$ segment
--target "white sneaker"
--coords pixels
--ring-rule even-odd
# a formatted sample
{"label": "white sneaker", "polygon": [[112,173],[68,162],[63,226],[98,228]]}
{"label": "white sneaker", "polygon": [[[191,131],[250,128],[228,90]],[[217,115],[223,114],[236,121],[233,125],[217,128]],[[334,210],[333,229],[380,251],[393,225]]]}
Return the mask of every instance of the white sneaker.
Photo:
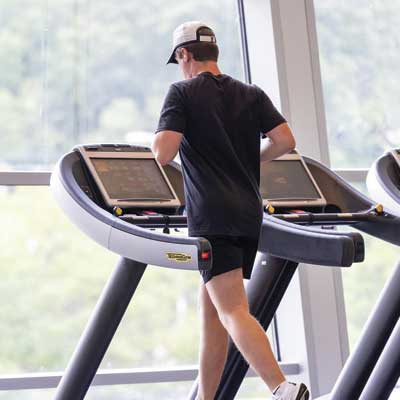
{"label": "white sneaker", "polygon": [[309,400],[310,393],[307,388],[303,383],[297,384],[289,382],[285,382],[277,387],[273,393],[273,400]]}

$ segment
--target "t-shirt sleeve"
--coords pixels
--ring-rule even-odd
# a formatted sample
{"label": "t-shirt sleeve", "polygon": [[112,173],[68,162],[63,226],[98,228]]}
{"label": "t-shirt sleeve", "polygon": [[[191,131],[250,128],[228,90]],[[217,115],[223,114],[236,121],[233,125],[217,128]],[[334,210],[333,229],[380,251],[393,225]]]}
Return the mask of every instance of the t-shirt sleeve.
{"label": "t-shirt sleeve", "polygon": [[165,99],[161,112],[157,129],[155,133],[165,130],[170,130],[178,132],[184,134],[186,125],[186,118],[185,107],[182,95],[177,87],[173,83],[170,87]]}
{"label": "t-shirt sleeve", "polygon": [[286,119],[282,115],[275,107],[270,99],[265,92],[261,89],[257,87],[259,95],[259,105],[260,127],[260,133],[263,134],[268,132],[276,127],[281,124],[286,122]]}

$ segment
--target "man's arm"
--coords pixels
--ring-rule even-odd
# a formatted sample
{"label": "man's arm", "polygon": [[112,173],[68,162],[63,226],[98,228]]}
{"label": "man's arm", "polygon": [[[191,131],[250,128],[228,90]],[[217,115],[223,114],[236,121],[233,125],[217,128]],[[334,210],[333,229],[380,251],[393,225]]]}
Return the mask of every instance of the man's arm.
{"label": "man's arm", "polygon": [[287,123],[282,123],[270,131],[264,134],[269,137],[261,146],[260,159],[261,162],[267,162],[277,158],[289,152],[294,149],[296,144],[295,139],[289,126]]}
{"label": "man's arm", "polygon": [[163,131],[159,131],[155,136],[152,143],[152,150],[158,162],[163,166],[167,164],[174,159],[179,149],[183,136],[184,135],[180,133],[175,131],[167,130]]}

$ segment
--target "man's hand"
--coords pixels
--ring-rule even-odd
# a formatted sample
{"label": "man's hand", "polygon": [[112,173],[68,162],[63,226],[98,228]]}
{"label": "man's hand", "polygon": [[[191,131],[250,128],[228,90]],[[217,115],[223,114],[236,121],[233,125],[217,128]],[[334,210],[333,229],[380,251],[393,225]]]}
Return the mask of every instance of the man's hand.
{"label": "man's hand", "polygon": [[153,140],[152,146],[152,150],[157,160],[161,165],[165,165],[172,161],[175,157],[178,151],[184,134],[174,131],[165,130],[167,131],[161,131],[156,134]]}
{"label": "man's hand", "polygon": [[289,152],[294,149],[296,144],[295,139],[289,126],[287,123],[284,123],[279,125],[270,131],[264,134],[269,138],[264,145],[264,142],[261,146],[260,158],[261,162],[267,162],[277,158]]}

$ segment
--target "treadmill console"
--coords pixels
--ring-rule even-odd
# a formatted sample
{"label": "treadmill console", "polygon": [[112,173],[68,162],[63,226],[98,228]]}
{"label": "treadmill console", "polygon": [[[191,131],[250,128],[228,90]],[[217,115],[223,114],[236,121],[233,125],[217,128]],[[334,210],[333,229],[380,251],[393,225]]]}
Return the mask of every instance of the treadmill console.
{"label": "treadmill console", "polygon": [[180,207],[181,203],[162,167],[148,147],[114,144],[107,145],[82,145],[75,148],[81,155],[101,194],[105,203],[108,207],[143,208],[153,208]]}
{"label": "treadmill console", "polygon": [[275,207],[324,207],[327,203],[325,198],[300,154],[295,150],[290,153],[270,162],[261,164],[260,191],[263,201],[264,206],[272,205]]}
{"label": "treadmill console", "polygon": [[[150,149],[146,147],[123,144],[95,144],[91,145],[80,145],[75,148],[80,154],[106,206],[110,208],[118,207],[128,209],[159,209],[178,208],[183,205],[162,166],[158,163]],[[300,154],[295,150],[290,153],[270,162],[261,164],[260,179],[260,191],[264,206],[271,205],[278,208],[323,208],[327,203],[325,197]]]}

